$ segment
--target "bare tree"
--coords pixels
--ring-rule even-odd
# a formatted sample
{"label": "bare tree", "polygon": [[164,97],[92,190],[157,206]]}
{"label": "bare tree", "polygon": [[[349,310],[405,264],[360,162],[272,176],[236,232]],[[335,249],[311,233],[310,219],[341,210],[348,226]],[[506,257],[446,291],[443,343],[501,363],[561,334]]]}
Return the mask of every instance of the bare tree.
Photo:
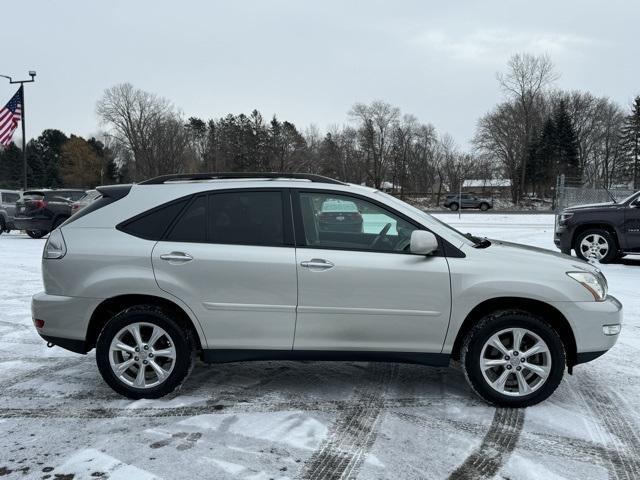
{"label": "bare tree", "polygon": [[147,175],[165,171],[164,161],[158,161],[158,155],[160,151],[157,147],[159,134],[176,134],[175,123],[180,117],[169,101],[151,93],[136,88],[125,82],[106,89],[102,97],[97,103],[96,111],[101,121],[110,131],[111,136],[125,149],[129,152],[133,164],[129,171],[133,180],[137,180]]}
{"label": "bare tree", "polygon": [[400,117],[400,109],[380,100],[376,100],[369,105],[361,103],[355,103],[348,115],[358,123],[362,147],[365,151],[367,162],[370,166],[368,170],[371,181],[376,188],[380,188],[386,174],[389,163],[389,155],[392,146],[390,137],[394,126]]}
{"label": "bare tree", "polygon": [[520,118],[515,118],[521,131],[520,137],[521,141],[517,151],[520,175],[515,197],[519,199],[520,193],[525,191],[528,150],[534,134],[537,114],[536,109],[536,104],[546,88],[559,78],[554,70],[554,66],[548,55],[535,56],[531,54],[524,53],[513,55],[507,63],[508,68],[506,73],[498,73],[497,77],[501,87],[508,97],[516,103],[519,107]]}

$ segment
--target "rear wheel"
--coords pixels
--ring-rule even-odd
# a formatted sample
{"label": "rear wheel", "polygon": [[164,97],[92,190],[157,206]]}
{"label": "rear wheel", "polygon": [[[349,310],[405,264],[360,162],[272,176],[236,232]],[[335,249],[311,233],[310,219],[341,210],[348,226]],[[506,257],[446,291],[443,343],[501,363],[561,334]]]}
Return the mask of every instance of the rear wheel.
{"label": "rear wheel", "polygon": [[566,360],[563,343],[557,332],[542,320],[526,312],[514,311],[504,311],[486,315],[467,335],[461,353],[461,359],[466,377],[471,387],[478,395],[491,404],[507,407],[524,407],[534,405],[548,398],[555,390],[563,377]]}
{"label": "rear wheel", "polygon": [[485,203],[481,203],[480,206],[480,210],[483,211],[487,211],[489,208],[489,204]]}
{"label": "rear wheel", "polygon": [[617,243],[614,237],[609,231],[602,229],[590,229],[579,234],[576,238],[574,248],[578,257],[587,261],[592,258],[603,263],[611,262],[616,259],[618,252],[618,248]]}
{"label": "rear wheel", "polygon": [[6,230],[6,225],[4,220],[1,216],[0,219],[0,235],[4,232],[6,231],[8,234],[9,230]]}
{"label": "rear wheel", "polygon": [[41,238],[48,234],[48,231],[44,230],[26,230],[27,235],[32,238],[37,239]]}
{"label": "rear wheel", "polygon": [[454,202],[449,205],[450,210],[455,211],[457,211],[459,208],[459,204]]}
{"label": "rear wheel", "polygon": [[96,361],[101,374],[106,383],[118,393],[132,399],[149,398],[159,398],[171,392],[180,386],[193,366],[194,350],[189,333],[184,331],[165,311],[152,305],[140,305],[128,309],[114,316],[104,327],[98,338],[96,346]]}

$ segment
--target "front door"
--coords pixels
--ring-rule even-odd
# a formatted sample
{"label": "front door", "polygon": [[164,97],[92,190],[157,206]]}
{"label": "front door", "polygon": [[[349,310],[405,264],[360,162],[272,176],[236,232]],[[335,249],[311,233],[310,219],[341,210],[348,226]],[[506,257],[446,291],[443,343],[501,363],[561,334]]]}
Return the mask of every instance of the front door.
{"label": "front door", "polygon": [[640,252],[640,197],[631,202],[625,209],[625,219],[624,228],[626,243],[624,250],[628,252]]}
{"label": "front door", "polygon": [[297,248],[296,253],[299,292],[294,350],[317,350],[423,352],[437,353],[441,351],[449,322],[451,295],[447,260],[443,255],[424,256],[409,254],[410,233],[419,227],[380,205],[360,197],[317,191],[302,191],[294,197]]}
{"label": "front door", "polygon": [[257,349],[292,350],[297,294],[295,255],[292,238],[290,209],[282,191],[256,191],[238,190],[227,192],[204,194],[195,197],[162,241],[156,244],[152,256],[154,272],[160,288],[179,298],[192,309],[202,325],[209,349]]}

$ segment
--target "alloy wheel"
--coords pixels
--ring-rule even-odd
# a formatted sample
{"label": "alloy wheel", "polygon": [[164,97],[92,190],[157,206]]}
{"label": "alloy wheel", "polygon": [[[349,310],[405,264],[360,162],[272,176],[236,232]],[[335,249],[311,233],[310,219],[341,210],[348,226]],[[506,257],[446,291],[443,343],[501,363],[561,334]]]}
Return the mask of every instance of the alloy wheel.
{"label": "alloy wheel", "polygon": [[581,253],[584,258],[594,258],[597,260],[602,260],[607,254],[609,250],[609,243],[606,238],[596,233],[591,233],[583,238],[579,246]]}
{"label": "alloy wheel", "polygon": [[549,348],[545,342],[540,336],[525,328],[508,328],[500,331],[491,336],[485,343],[482,349],[480,357],[480,368],[485,381],[495,390],[504,395],[518,397],[529,395],[544,385],[551,371],[551,356]]}
{"label": "alloy wheel", "polygon": [[109,349],[109,363],[114,374],[120,381],[129,386],[142,389],[156,387],[164,382],[172,372],[176,362],[176,352],[173,340],[165,330],[154,324],[143,322],[137,322],[124,327],[114,336]]}

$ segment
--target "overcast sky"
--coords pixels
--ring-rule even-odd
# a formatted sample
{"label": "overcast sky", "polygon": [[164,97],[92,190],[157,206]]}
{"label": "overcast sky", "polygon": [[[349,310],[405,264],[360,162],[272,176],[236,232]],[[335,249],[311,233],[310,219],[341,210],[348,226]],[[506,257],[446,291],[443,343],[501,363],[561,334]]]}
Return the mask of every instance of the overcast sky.
{"label": "overcast sky", "polygon": [[[168,98],[188,116],[209,118],[258,109],[268,120],[274,113],[302,129],[313,123],[322,130],[333,124],[348,123],[347,113],[353,103],[382,99],[454,136],[459,145],[467,149],[477,119],[502,98],[495,77],[513,52],[549,53],[561,75],[557,87],[584,90],[611,97],[626,107],[640,91],[640,1],[617,1],[399,1],[219,1],[40,1],[20,0],[3,3],[2,41],[3,49],[0,73],[25,78],[29,69],[37,70],[36,83],[26,86],[27,138],[36,136],[47,127],[87,136],[100,130],[94,105],[105,88],[124,81]],[[0,82],[0,104],[8,101],[16,86]]]}

